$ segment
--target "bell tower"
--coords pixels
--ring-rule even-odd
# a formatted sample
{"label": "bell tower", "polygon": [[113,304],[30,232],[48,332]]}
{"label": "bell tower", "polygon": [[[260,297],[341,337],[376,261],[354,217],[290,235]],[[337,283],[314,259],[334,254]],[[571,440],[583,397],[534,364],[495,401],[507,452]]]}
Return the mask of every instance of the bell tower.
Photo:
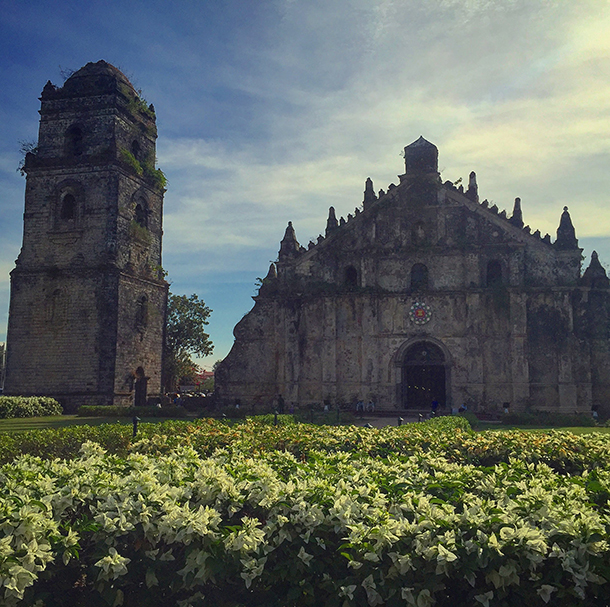
{"label": "bell tower", "polygon": [[139,404],[161,391],[161,358],[168,286],[161,267],[162,217],[165,177],[155,166],[156,130],[154,107],[145,103],[122,72],[105,61],[88,64],[69,77],[61,88],[47,82],[42,92],[38,144],[25,158],[26,185],[23,244],[11,277],[11,293],[7,339],[7,359],[5,394],[46,395],[59,399],[67,410],[74,410],[81,404],[133,404],[137,392]]}

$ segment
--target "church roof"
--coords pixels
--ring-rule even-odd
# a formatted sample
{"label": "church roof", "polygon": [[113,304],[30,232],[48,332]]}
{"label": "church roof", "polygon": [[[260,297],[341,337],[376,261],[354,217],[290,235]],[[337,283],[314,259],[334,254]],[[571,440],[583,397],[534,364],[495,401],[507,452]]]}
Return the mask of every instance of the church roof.
{"label": "church roof", "polygon": [[420,148],[424,147],[427,148],[432,148],[437,149],[436,146],[427,140],[422,136],[421,135],[418,139],[406,147],[405,149]]}
{"label": "church roof", "polygon": [[137,96],[137,92],[127,77],[117,68],[103,60],[96,62],[90,62],[75,72],[67,79],[62,87],[56,87],[48,82],[43,91],[43,98],[56,98],[75,97],[108,94],[119,92],[130,94]]}

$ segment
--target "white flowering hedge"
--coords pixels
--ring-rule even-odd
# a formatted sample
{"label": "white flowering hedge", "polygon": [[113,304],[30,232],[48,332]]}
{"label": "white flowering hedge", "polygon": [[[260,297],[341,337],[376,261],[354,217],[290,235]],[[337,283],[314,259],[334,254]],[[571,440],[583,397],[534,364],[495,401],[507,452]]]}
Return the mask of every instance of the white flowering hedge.
{"label": "white flowering hedge", "polygon": [[[277,606],[418,606],[608,605],[610,598],[609,506],[610,470],[597,461],[595,469],[572,475],[553,470],[549,466],[512,459],[489,468],[450,461],[451,453],[373,456],[361,450],[314,451],[296,455],[283,450],[253,451],[228,446],[207,457],[190,446],[173,448],[160,455],[155,436],[136,444],[128,456],[108,454],[96,443],[85,443],[79,456],[70,461],[23,456],[0,468],[0,599],[1,605],[74,606]],[[367,440],[361,429],[354,429],[354,441]],[[344,442],[350,429],[338,428],[337,435]],[[599,436],[591,439],[599,451]]]}

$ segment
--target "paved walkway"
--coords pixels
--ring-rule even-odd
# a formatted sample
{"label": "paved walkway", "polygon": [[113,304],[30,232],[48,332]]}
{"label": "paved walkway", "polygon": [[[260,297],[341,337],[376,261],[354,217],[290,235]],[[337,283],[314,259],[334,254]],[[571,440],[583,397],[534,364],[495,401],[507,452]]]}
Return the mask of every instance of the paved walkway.
{"label": "paved walkway", "polygon": [[351,423],[358,426],[364,426],[369,424],[376,428],[380,428],[388,426],[398,426],[398,416],[403,418],[402,424],[410,423],[418,421],[418,416],[411,416],[404,414],[391,417],[383,417],[365,416],[362,418],[355,417]]}

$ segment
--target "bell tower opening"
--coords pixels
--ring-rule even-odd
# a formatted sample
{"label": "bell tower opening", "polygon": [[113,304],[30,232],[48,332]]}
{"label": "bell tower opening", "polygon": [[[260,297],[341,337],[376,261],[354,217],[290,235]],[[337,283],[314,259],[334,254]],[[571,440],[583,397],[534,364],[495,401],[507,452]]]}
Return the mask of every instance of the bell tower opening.
{"label": "bell tower opening", "polygon": [[422,341],[411,345],[404,354],[402,365],[402,407],[406,409],[430,409],[434,400],[442,407],[447,403],[447,365],[444,353],[438,345],[427,341]]}

